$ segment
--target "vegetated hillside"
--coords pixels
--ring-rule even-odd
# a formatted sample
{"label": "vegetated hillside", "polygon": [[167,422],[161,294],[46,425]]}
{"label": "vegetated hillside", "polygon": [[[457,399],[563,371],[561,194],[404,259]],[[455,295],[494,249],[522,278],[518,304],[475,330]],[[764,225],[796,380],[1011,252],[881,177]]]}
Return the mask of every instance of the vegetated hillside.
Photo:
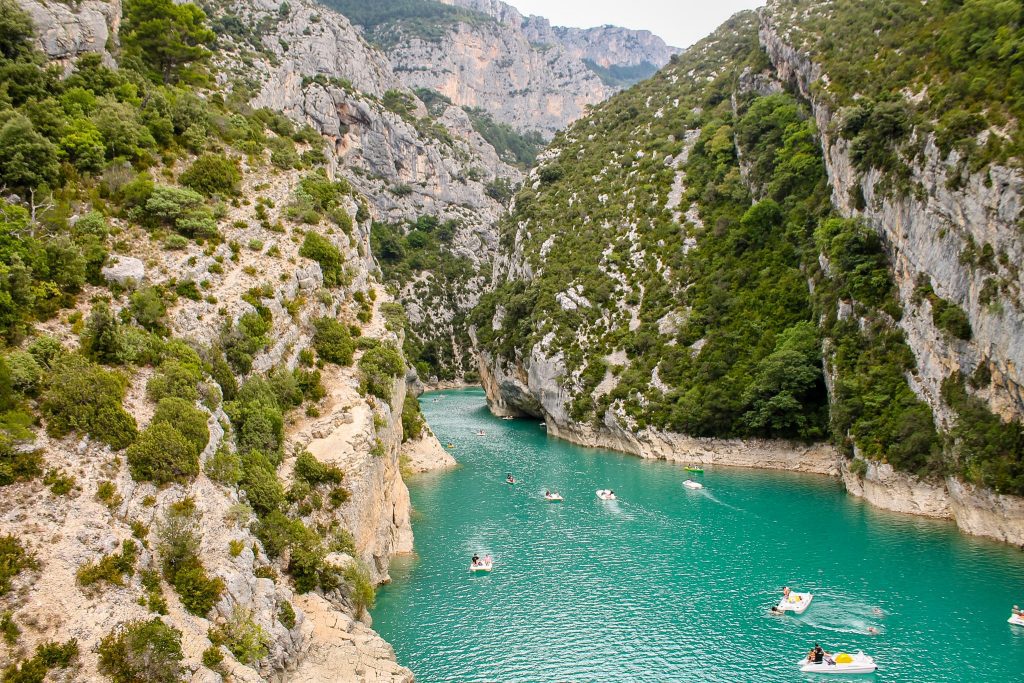
{"label": "vegetated hillside", "polygon": [[[359,620],[395,552],[411,550],[408,493],[401,478],[399,452],[406,430],[419,425],[415,401],[405,401],[404,310],[387,295],[369,249],[373,217],[444,213],[459,201],[466,222],[500,204],[484,193],[494,169],[471,181],[451,181],[468,164],[505,168],[456,107],[447,127],[430,117],[340,16],[322,10],[314,23],[310,4],[209,6],[146,0],[114,3],[98,16],[90,3],[47,10],[25,0],[38,26],[12,0],[0,0],[0,70],[5,74],[0,109],[0,339],[0,625],[3,680],[41,680],[48,670],[67,680],[306,680],[347,680],[369,669],[381,680],[412,680],[381,639]],[[422,183],[401,191],[408,156],[418,159]],[[283,47],[280,38],[303,33],[323,49]],[[94,43],[96,16],[108,18],[109,41]],[[367,56],[342,73],[347,50]],[[277,101],[295,118],[263,106]],[[319,81],[303,69],[323,67]],[[55,31],[74,39],[50,42]]]}
{"label": "vegetated hillside", "polygon": [[830,438],[848,457],[858,453],[855,473],[878,461],[918,475],[950,475],[1002,492],[1024,493],[1018,369],[1023,349],[1008,333],[1019,328],[1020,181],[1013,83],[1019,78],[1020,3],[921,3],[779,2],[759,14],[739,14],[651,79],[609,100],[552,142],[503,225],[495,288],[472,315],[484,380],[495,408],[542,415],[568,434],[660,431],[719,437]]}

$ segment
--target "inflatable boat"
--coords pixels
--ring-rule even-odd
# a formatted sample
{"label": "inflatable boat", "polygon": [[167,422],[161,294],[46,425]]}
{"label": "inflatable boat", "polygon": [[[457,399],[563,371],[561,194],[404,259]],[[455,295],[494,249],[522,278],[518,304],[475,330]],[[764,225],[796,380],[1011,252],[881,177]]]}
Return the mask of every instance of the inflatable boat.
{"label": "inflatable boat", "polygon": [[705,488],[702,484],[692,480],[687,480],[683,482],[683,486],[689,489],[696,490]]}
{"label": "inflatable boat", "polygon": [[608,501],[617,499],[615,494],[610,490],[597,490],[596,494],[599,499]]}
{"label": "inflatable boat", "polygon": [[1018,614],[1014,613],[1007,619],[1008,623],[1013,624],[1019,626],[1024,626],[1024,617]]}
{"label": "inflatable boat", "polygon": [[877,669],[877,665],[872,657],[859,651],[854,654],[840,652],[831,657],[826,656],[826,661],[819,663],[813,663],[804,658],[798,664],[801,673],[838,674],[863,674],[874,673]]}
{"label": "inflatable boat", "polygon": [[809,606],[813,598],[812,593],[804,593],[790,592],[789,596],[781,599],[778,605],[778,610],[782,612],[792,612],[796,614],[802,614]]}
{"label": "inflatable boat", "polygon": [[494,566],[490,555],[483,557],[478,563],[471,563],[469,570],[470,572],[475,573],[490,572]]}
{"label": "inflatable boat", "polygon": [[553,502],[562,502],[563,498],[560,494],[556,493],[547,493],[543,495],[546,501]]}

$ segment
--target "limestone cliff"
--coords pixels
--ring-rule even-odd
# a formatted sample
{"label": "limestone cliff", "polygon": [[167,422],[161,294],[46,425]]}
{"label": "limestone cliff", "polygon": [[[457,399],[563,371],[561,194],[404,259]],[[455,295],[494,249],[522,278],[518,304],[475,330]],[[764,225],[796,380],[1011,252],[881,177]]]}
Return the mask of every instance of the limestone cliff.
{"label": "limestone cliff", "polygon": [[[478,107],[520,131],[541,131],[547,138],[584,114],[587,106],[600,102],[628,82],[634,82],[656,71],[677,51],[649,32],[607,27],[587,30],[554,28],[542,17],[523,17],[515,8],[496,0],[445,0],[445,4],[455,5],[479,13],[479,21],[455,21],[439,35],[421,35],[400,25],[375,27],[374,31],[387,37],[387,53],[396,74],[410,87],[436,90],[460,107]],[[584,61],[603,69],[641,67],[623,81],[607,82]]]}

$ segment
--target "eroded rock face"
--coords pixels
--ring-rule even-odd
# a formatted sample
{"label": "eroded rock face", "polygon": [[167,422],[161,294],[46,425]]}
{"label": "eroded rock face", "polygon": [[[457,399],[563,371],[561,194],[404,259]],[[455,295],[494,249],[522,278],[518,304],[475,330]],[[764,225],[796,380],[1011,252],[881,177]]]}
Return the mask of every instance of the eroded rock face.
{"label": "eroded rock face", "polygon": [[38,47],[51,59],[67,65],[78,56],[85,53],[97,53],[102,55],[108,65],[113,64],[113,60],[108,50],[116,45],[117,35],[121,20],[122,4],[120,0],[85,0],[79,3],[67,4],[60,2],[44,2],[37,0],[18,0],[19,5],[30,15],[36,30]]}
{"label": "eroded rock face", "polygon": [[591,29],[553,28],[547,20],[537,16],[525,17],[513,7],[498,0],[441,0],[447,3],[479,12],[494,20],[456,24],[439,42],[408,35],[388,52],[396,73],[410,86],[435,90],[447,96],[458,106],[479,107],[489,112],[498,120],[521,130],[536,130],[549,137],[582,115],[587,105],[599,103],[618,90],[617,86],[605,84],[583,61],[589,60],[602,67],[647,65],[651,73],[665,64],[677,51],[649,32],[608,26]]}

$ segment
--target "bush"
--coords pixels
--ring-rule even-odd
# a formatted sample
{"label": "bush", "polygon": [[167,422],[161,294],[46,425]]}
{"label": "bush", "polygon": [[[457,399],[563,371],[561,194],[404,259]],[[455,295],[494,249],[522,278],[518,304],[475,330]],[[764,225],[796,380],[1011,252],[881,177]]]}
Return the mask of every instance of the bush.
{"label": "bush", "polygon": [[132,621],[118,627],[102,639],[98,647],[99,659],[99,671],[116,683],[179,683],[184,673],[181,663],[184,657],[181,645],[181,631],[164,624],[158,617],[148,621]]}
{"label": "bush", "polygon": [[195,511],[194,501],[186,499],[171,507],[158,531],[158,546],[164,578],[174,587],[186,609],[197,616],[205,616],[216,602],[224,589],[223,581],[218,578],[209,578],[199,558],[199,551],[201,539],[198,533],[198,516]]}
{"label": "bush", "polygon": [[307,451],[303,451],[297,456],[294,473],[297,478],[306,482],[312,487],[322,483],[340,484],[344,477],[344,472],[336,466],[323,464]]}
{"label": "bush", "polygon": [[972,328],[966,312],[959,306],[937,296],[932,296],[932,315],[933,323],[942,331],[955,338],[966,341],[970,340],[972,336]]}
{"label": "bush", "polygon": [[211,630],[210,639],[216,645],[224,645],[241,664],[250,665],[266,657],[269,653],[270,637],[260,626],[253,621],[251,611],[243,606],[236,604],[233,608],[231,617],[220,627]]}
{"label": "bush", "polygon": [[362,376],[361,389],[364,394],[371,394],[385,401],[390,401],[394,381],[404,370],[404,362],[400,352],[394,347],[388,344],[381,344],[366,351],[359,361],[359,367]]}
{"label": "bush", "polygon": [[192,165],[181,174],[179,181],[182,185],[207,196],[218,194],[228,195],[237,194],[242,175],[237,163],[221,154],[204,154],[194,161]]}
{"label": "bush", "polygon": [[261,516],[282,508],[285,503],[285,492],[274,471],[273,466],[264,454],[254,451],[245,454],[243,461],[243,474],[239,485],[245,492],[249,503],[256,512]]}
{"label": "bush", "polygon": [[240,482],[242,475],[241,460],[236,453],[223,446],[205,462],[205,470],[208,477],[217,482],[229,486],[235,486]]}
{"label": "bush", "polygon": [[313,340],[313,344],[318,354],[323,360],[343,366],[348,366],[352,364],[354,352],[354,345],[348,327],[337,320],[332,318],[325,317],[316,319],[313,324],[315,329]]}
{"label": "bush", "polygon": [[355,606],[357,617],[361,617],[367,609],[372,609],[375,603],[375,591],[368,572],[366,568],[357,562],[353,562],[346,566],[342,573],[343,577],[349,588],[349,596]]}
{"label": "bush", "polygon": [[342,265],[343,261],[341,253],[335,245],[326,238],[314,232],[307,232],[299,252],[300,256],[312,259],[320,264],[322,270],[325,286],[332,287],[341,285],[343,276]]}
{"label": "bush", "polygon": [[15,535],[0,536],[0,597],[11,591],[13,578],[26,569],[38,569],[39,565],[33,554],[25,550]]}
{"label": "bush", "polygon": [[62,437],[73,431],[84,432],[116,449],[124,448],[134,441],[137,435],[135,419],[122,408],[127,382],[121,374],[107,371],[79,356],[72,355],[57,364],[49,378],[50,386],[43,396],[41,406],[47,421],[47,431],[51,436]]}
{"label": "bush", "polygon": [[224,590],[224,583],[219,577],[210,578],[198,559],[194,558],[191,562],[177,571],[173,585],[181,600],[182,604],[188,612],[197,616],[205,617],[220,597]]}
{"label": "bush", "polygon": [[424,422],[418,399],[410,393],[407,393],[403,406],[402,416],[403,436],[403,441],[407,441],[419,439],[423,432]]}
{"label": "bush", "polygon": [[166,307],[161,290],[155,287],[150,286],[138,290],[131,295],[129,309],[132,316],[139,325],[145,329],[154,332],[160,332],[165,328],[163,323],[166,312]]}
{"label": "bush", "polygon": [[121,354],[121,327],[112,312],[108,303],[103,300],[94,305],[89,315],[85,332],[82,338],[82,344],[83,352],[90,358],[102,363],[115,364],[120,362]]}
{"label": "bush", "polygon": [[194,443],[168,422],[158,422],[150,425],[126,451],[127,460],[133,478],[138,481],[150,481],[158,485],[173,483],[185,483],[192,480],[199,472],[199,452]]}
{"label": "bush", "polygon": [[188,401],[180,398],[168,397],[160,400],[152,420],[151,424],[165,423],[171,426],[195,446],[197,454],[201,453],[209,441],[209,432],[207,422],[207,414]]}
{"label": "bush", "polygon": [[122,544],[122,549],[120,553],[114,553],[104,556],[95,562],[89,562],[79,567],[76,573],[76,578],[80,586],[89,587],[100,582],[106,582],[112,585],[119,586],[125,586],[125,576],[133,576],[135,563],[138,553],[138,546],[132,540],[125,540]]}
{"label": "bush", "polygon": [[278,612],[278,621],[288,629],[290,630],[296,626],[296,614],[293,607],[290,602],[284,601],[280,606]]}
{"label": "bush", "polygon": [[20,665],[13,664],[5,669],[2,673],[2,679],[4,683],[42,683],[51,669],[69,667],[74,659],[78,658],[79,650],[77,641],[73,639],[61,644],[51,642],[43,643],[37,646],[34,656]]}
{"label": "bush", "polygon": [[147,384],[147,394],[150,399],[157,402],[170,397],[192,401],[197,400],[199,396],[197,387],[202,378],[201,370],[196,366],[176,360],[167,360],[159,367],[159,372],[152,377]]}

